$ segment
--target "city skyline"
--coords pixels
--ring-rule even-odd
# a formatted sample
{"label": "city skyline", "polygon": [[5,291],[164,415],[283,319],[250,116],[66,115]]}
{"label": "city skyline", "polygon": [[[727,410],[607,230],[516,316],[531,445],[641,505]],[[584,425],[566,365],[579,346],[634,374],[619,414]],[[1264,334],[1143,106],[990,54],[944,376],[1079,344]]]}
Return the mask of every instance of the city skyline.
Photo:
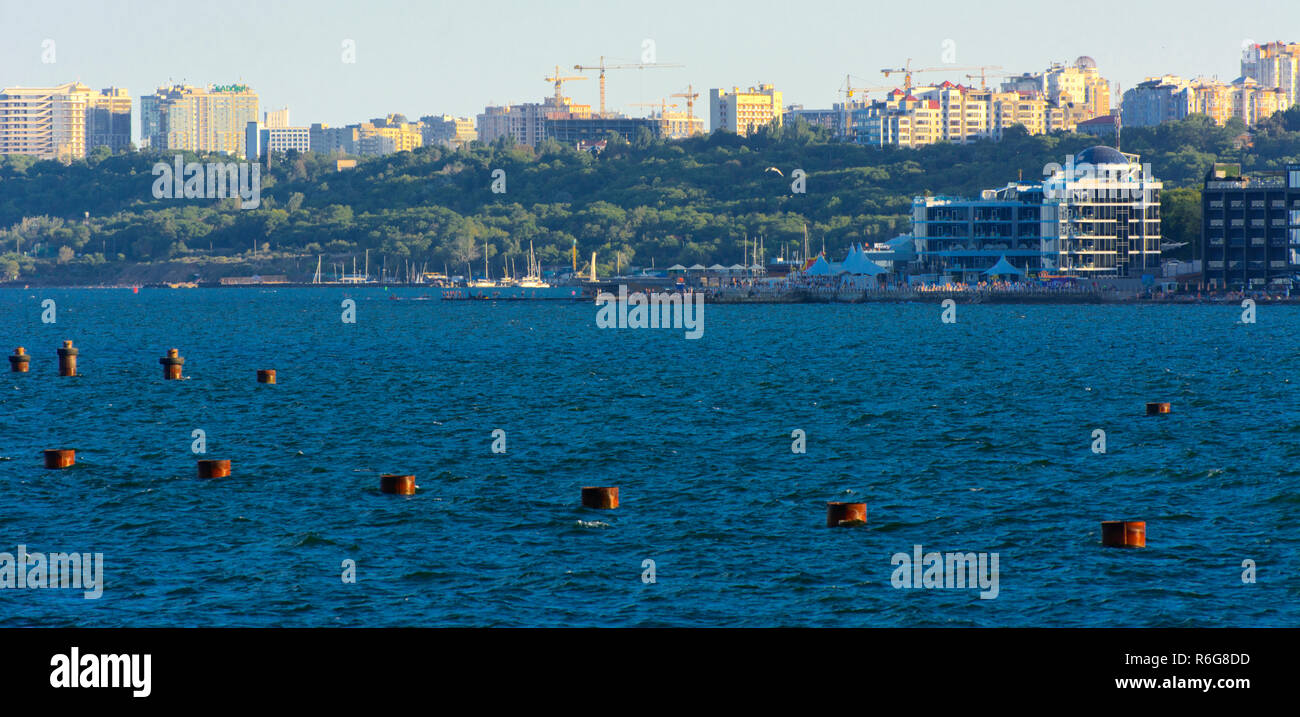
{"label": "city skyline", "polygon": [[[997,73],[1031,72],[1087,54],[1120,92],[1149,77],[1168,73],[1231,80],[1237,76],[1243,44],[1287,39],[1262,34],[1300,19],[1300,7],[1280,2],[1237,3],[1237,13],[1186,29],[1169,26],[1161,9],[1106,2],[1081,15],[1075,38],[1052,10],[1032,3],[1015,3],[995,16],[967,16],[962,3],[934,2],[924,27],[917,27],[908,8],[828,2],[797,11],[779,2],[656,5],[654,11],[639,5],[579,1],[550,3],[544,8],[511,2],[489,9],[442,3],[416,4],[379,3],[362,16],[340,3],[231,4],[220,8],[177,8],[153,2],[124,2],[82,7],[70,2],[30,6],[5,0],[0,1],[0,21],[18,41],[0,47],[0,86],[51,86],[77,80],[93,88],[124,87],[136,101],[132,137],[139,140],[138,98],[168,84],[248,83],[259,94],[262,110],[289,106],[297,122],[342,125],[397,112],[412,118],[445,113],[472,118],[489,105],[541,101],[552,89],[543,79],[554,68],[590,79],[565,83],[564,94],[583,104],[598,104],[598,74],[571,70],[574,64],[641,61],[649,50],[656,62],[684,64],[685,68],[610,71],[607,75],[608,107],[635,117],[646,113],[633,102],[655,103],[691,84],[697,91],[772,83],[784,93],[784,103],[820,109],[837,101],[846,73],[865,85],[901,85],[901,76],[884,77],[879,70],[912,61],[913,67],[1001,65]],[[759,45],[744,38],[770,35],[769,25],[781,26],[790,41]],[[958,71],[918,76],[917,81],[979,82]],[[1112,18],[1117,30],[1109,35],[1091,30],[1096,17]],[[1184,4],[1187,14],[1221,7],[1208,1]],[[345,39],[355,42],[355,63],[343,62]],[[160,38],[155,46],[139,40],[149,36]]]}

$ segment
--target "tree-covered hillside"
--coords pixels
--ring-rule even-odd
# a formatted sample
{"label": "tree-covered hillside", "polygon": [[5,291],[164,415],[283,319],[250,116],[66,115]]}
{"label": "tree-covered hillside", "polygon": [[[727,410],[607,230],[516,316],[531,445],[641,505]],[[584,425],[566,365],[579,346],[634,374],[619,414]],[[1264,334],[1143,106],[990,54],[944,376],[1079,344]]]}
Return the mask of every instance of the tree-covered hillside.
{"label": "tree-covered hillside", "polygon": [[[238,209],[238,200],[154,199],[154,163],[172,163],[172,154],[98,152],[71,165],[16,156],[0,157],[0,238],[0,278],[110,274],[127,264],[168,260],[258,260],[262,267],[301,267],[307,258],[348,256],[369,249],[372,262],[396,266],[407,261],[481,271],[485,249],[497,275],[504,255],[521,255],[532,242],[543,263],[565,264],[575,240],[582,258],[596,251],[603,270],[621,253],[623,265],[738,263],[745,238],[763,237],[769,257],[801,242],[806,223],[812,245],[839,256],[851,242],[881,240],[909,230],[911,197],[926,194],[970,195],[1014,181],[1041,178],[1044,166],[1099,142],[1093,137],[1070,134],[1030,136],[1017,128],[1002,141],[936,145],[918,149],[876,148],[833,142],[800,122],[747,138],[721,133],[677,141],[656,141],[644,133],[631,143],[612,140],[600,156],[549,142],[534,149],[480,142],[456,152],[434,147],[361,160],[355,169],[335,171],[335,158],[311,154],[277,159],[262,175],[262,201],[257,209]],[[1140,154],[1165,183],[1163,232],[1167,240],[1196,242],[1200,231],[1199,184],[1211,162],[1241,162],[1244,171],[1275,169],[1300,160],[1300,107],[1279,114],[1245,140],[1239,120],[1219,128],[1203,117],[1122,132],[1121,149]],[[806,173],[806,193],[792,193],[794,169]],[[491,191],[495,169],[505,170],[505,193]],[[186,156],[187,161],[217,161],[221,158]]]}

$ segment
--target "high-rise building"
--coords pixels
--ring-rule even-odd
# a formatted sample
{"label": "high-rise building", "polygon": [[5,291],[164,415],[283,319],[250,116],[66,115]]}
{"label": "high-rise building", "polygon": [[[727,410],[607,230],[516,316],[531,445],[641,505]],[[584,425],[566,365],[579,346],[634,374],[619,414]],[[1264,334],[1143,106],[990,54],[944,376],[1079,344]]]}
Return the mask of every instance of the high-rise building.
{"label": "high-rise building", "polygon": [[943,119],[940,104],[937,99],[923,99],[896,89],[883,100],[874,102],[864,108],[853,111],[852,118],[856,142],[878,146],[894,145],[906,147],[918,147],[941,141]]}
{"label": "high-rise building", "polygon": [[85,157],[88,150],[105,145],[116,152],[125,149],[130,145],[130,97],[124,89],[110,88],[97,92],[80,83],[73,82],[50,88],[10,88],[0,91],[0,154],[22,154],[64,161]]}
{"label": "high-rise building", "polygon": [[454,148],[476,140],[478,136],[473,119],[456,117],[444,114],[421,117],[420,121],[423,125],[423,142],[425,146],[442,145]]}
{"label": "high-rise building", "polygon": [[312,149],[310,141],[311,131],[309,127],[269,127],[256,122],[251,122],[247,125],[245,145],[248,158],[257,161],[265,159],[271,154],[282,154],[291,150],[306,152]]}
{"label": "high-rise building", "polygon": [[1300,43],[1271,42],[1266,44],[1254,44],[1244,48],[1241,63],[1241,75],[1255,80],[1263,87],[1280,89],[1282,96],[1280,109],[1284,110],[1300,102]]}
{"label": "high-rise building", "polygon": [[219,152],[241,157],[245,156],[247,123],[258,121],[258,95],[245,85],[215,85],[202,89],[186,85],[177,85],[170,88],[159,88],[154,94],[141,97],[141,135],[151,148],[162,150],[187,150],[199,152]]}
{"label": "high-rise building", "polygon": [[423,126],[420,122],[410,123],[401,115],[390,114],[383,118],[378,118],[359,124],[356,145],[358,154],[368,156],[379,156],[401,151],[409,151],[423,146]]}
{"label": "high-rise building", "polygon": [[1175,75],[1165,75],[1157,77],[1149,77],[1124,93],[1121,108],[1122,125],[1126,127],[1137,127],[1150,126],[1185,118],[1189,114],[1192,102],[1189,83],[1183,78]]}
{"label": "high-rise building", "polygon": [[590,105],[575,104],[567,97],[548,97],[541,103],[527,103],[516,105],[486,107],[484,112],[478,115],[476,121],[478,138],[485,142],[491,142],[509,135],[518,145],[535,146],[546,138],[546,120],[567,120],[590,119],[592,115]]}
{"label": "high-rise building", "polygon": [[290,109],[286,107],[278,110],[273,110],[265,112],[263,126],[268,129],[287,128],[291,126],[290,119]]}
{"label": "high-rise building", "polygon": [[1089,56],[1079,56],[1072,65],[1052,64],[1043,74],[1043,88],[1048,99],[1065,111],[1067,124],[1072,126],[1078,122],[1110,114],[1110,83],[1100,75],[1095,61]]}
{"label": "high-rise building", "polygon": [[1228,85],[1213,79],[1201,78],[1190,82],[1174,74],[1150,78],[1125,92],[1121,112],[1124,126],[1148,126],[1186,118],[1189,114],[1205,114],[1220,126],[1233,117],[1238,117],[1248,126],[1254,126],[1285,108],[1285,94],[1280,88],[1265,86],[1250,76],[1241,76]]}
{"label": "high-rise building", "polygon": [[131,145],[131,122],[132,100],[127,90],[120,88],[106,88],[97,93],[91,93],[87,105],[86,128],[86,148],[88,152],[100,146],[107,147],[115,153],[128,150]]}
{"label": "high-rise building", "polygon": [[755,131],[772,123],[781,124],[783,114],[782,93],[775,90],[772,84],[761,84],[744,92],[734,86],[730,92],[716,88],[710,90],[710,131],[726,130],[746,137]]}
{"label": "high-rise building", "polygon": [[1240,289],[1291,288],[1300,272],[1300,165],[1289,164],[1284,171],[1243,176],[1237,164],[1215,164],[1207,174],[1202,190],[1202,255],[1204,259],[1204,281],[1210,289]]}
{"label": "high-rise building", "polygon": [[333,128],[326,124],[314,123],[309,129],[309,144],[311,151],[326,154],[357,154],[357,142],[360,133],[358,125]]}
{"label": "high-rise building", "polygon": [[1160,182],[1146,173],[1137,156],[1100,145],[1085,150],[1040,182],[1017,182],[996,190],[986,190],[980,199],[928,196],[913,199],[913,231],[920,271],[970,282],[986,279],[986,272],[1002,258],[1024,272],[1043,271],[1085,277],[1136,277],[1159,270],[1160,242]]}

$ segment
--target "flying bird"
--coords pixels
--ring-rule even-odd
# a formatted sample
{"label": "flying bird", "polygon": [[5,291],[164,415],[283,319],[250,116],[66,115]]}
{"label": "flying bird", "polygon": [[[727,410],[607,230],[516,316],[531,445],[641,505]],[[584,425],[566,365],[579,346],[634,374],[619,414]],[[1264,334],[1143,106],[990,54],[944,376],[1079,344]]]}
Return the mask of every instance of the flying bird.
{"label": "flying bird", "polygon": [[774,172],[783,177],[783,173],[776,167],[769,167],[763,171],[765,171],[765,173],[769,171]]}

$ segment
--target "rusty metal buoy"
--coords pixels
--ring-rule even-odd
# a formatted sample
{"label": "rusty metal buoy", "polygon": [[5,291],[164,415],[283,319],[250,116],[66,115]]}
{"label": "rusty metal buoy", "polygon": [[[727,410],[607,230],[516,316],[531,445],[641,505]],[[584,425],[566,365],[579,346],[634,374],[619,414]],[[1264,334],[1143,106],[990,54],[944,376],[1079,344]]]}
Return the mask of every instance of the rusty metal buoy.
{"label": "rusty metal buoy", "polygon": [[180,380],[182,377],[182,369],[185,359],[180,356],[177,349],[172,348],[167,351],[167,356],[159,359],[159,363],[163,365],[163,376],[165,380]]}
{"label": "rusty metal buoy", "polygon": [[207,459],[198,461],[198,478],[219,478],[231,476],[231,461],[227,459]]}
{"label": "rusty metal buoy", "polygon": [[25,348],[20,346],[16,348],[13,355],[8,357],[11,365],[11,372],[29,372],[30,355],[25,352]]}
{"label": "rusty metal buoy", "polygon": [[407,495],[414,495],[416,491],[415,475],[389,474],[385,474],[381,476],[380,488],[382,492],[386,494]]}
{"label": "rusty metal buoy", "polygon": [[827,502],[827,527],[849,527],[865,525],[867,516],[867,507],[865,502]]}
{"label": "rusty metal buoy", "polygon": [[75,464],[75,449],[48,449],[43,451],[44,461],[44,467],[48,469],[60,469],[69,467]]}
{"label": "rusty metal buoy", "polygon": [[1148,402],[1146,405],[1146,415],[1151,416],[1171,413],[1171,403],[1167,402]]}
{"label": "rusty metal buoy", "polygon": [[581,492],[581,500],[584,507],[599,509],[616,509],[619,505],[619,489],[616,485],[607,487],[582,487]]}
{"label": "rusty metal buoy", "polygon": [[1145,521],[1103,521],[1101,525],[1103,546],[1110,547],[1146,547],[1145,530]]}
{"label": "rusty metal buoy", "polygon": [[276,371],[272,369],[270,370],[257,370],[257,379],[259,383],[268,384],[276,384]]}
{"label": "rusty metal buoy", "polygon": [[57,350],[59,361],[59,376],[77,376],[77,363],[78,349],[73,347],[73,342],[70,340],[65,340],[62,347]]}

